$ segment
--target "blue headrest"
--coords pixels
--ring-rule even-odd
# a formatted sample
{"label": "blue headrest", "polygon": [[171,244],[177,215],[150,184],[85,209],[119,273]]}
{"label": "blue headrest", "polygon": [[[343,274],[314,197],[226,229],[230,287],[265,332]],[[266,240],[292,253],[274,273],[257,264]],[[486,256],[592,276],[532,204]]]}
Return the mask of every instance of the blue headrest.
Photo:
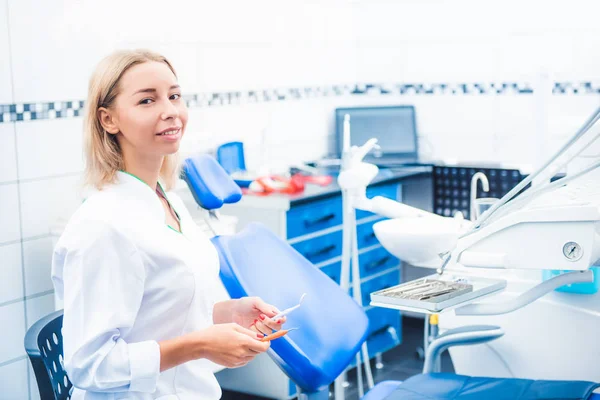
{"label": "blue headrest", "polygon": [[217,160],[222,167],[230,174],[239,171],[246,171],[243,143],[241,142],[230,142],[222,145],[217,148],[216,152],[217,156]]}
{"label": "blue headrest", "polygon": [[183,178],[187,183],[198,205],[208,210],[218,209],[225,204],[235,203],[241,199],[242,195],[240,188],[217,162],[215,159],[208,155],[204,154],[186,159],[183,164]]}
{"label": "blue headrest", "polygon": [[307,293],[301,307],[290,314],[285,327],[298,329],[279,339],[273,341],[269,352],[276,364],[305,392],[314,392],[327,387],[348,366],[366,338],[368,329],[368,319],[363,309],[333,281],[288,244],[260,224],[250,224],[241,232],[232,236],[222,236],[211,239],[220,256],[221,278],[231,297],[258,296],[282,310],[297,304],[301,295]]}

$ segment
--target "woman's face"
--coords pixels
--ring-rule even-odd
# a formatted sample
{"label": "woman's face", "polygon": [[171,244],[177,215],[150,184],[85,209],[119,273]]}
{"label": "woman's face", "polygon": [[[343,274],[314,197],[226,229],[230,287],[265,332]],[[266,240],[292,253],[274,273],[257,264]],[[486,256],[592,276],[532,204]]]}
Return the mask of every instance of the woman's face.
{"label": "woman's face", "polygon": [[116,134],[121,148],[125,155],[131,151],[135,151],[137,157],[160,157],[177,152],[187,123],[188,115],[187,109],[181,95],[181,90],[173,73],[165,63],[159,62],[146,62],[132,67],[123,74],[119,83],[119,93],[115,100],[114,108],[110,114],[115,127],[108,132]]}

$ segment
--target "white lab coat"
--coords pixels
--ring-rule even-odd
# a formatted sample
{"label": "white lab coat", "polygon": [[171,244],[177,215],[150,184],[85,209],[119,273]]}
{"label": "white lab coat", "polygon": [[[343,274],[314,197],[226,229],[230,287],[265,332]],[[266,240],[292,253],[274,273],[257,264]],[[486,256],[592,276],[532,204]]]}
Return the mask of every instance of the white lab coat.
{"label": "white lab coat", "polygon": [[117,183],[93,194],[83,203],[70,220],[54,251],[52,265],[52,277],[58,297],[64,300],[63,338],[64,342],[64,365],[69,377],[76,387],[72,399],[101,400],[115,399],[212,400],[221,398],[221,390],[211,370],[211,362],[203,359],[189,362],[160,373],[159,341],[203,329],[211,325],[219,265],[217,252],[211,243],[195,224],[180,198],[171,192],[166,195],[181,219],[182,234],[167,226],[164,207],[155,191],[136,177],[119,172]]}

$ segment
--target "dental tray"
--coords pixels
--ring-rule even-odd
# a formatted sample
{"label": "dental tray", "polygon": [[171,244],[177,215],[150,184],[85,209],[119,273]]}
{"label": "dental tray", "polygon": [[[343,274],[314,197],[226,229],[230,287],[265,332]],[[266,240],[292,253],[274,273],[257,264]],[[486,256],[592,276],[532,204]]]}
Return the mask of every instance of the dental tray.
{"label": "dental tray", "polygon": [[371,305],[375,306],[409,311],[428,314],[437,313],[467,305],[486,296],[506,288],[506,281],[495,279],[467,277],[462,277],[455,274],[446,273],[440,276],[436,274],[371,293]]}

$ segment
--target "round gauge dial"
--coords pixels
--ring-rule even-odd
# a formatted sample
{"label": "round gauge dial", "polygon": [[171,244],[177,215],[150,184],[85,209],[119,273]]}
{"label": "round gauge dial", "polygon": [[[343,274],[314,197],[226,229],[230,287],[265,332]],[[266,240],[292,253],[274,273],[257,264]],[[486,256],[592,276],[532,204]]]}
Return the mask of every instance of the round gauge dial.
{"label": "round gauge dial", "polygon": [[577,261],[581,258],[583,254],[583,250],[579,244],[575,242],[567,242],[563,247],[563,253],[566,258],[570,261]]}

